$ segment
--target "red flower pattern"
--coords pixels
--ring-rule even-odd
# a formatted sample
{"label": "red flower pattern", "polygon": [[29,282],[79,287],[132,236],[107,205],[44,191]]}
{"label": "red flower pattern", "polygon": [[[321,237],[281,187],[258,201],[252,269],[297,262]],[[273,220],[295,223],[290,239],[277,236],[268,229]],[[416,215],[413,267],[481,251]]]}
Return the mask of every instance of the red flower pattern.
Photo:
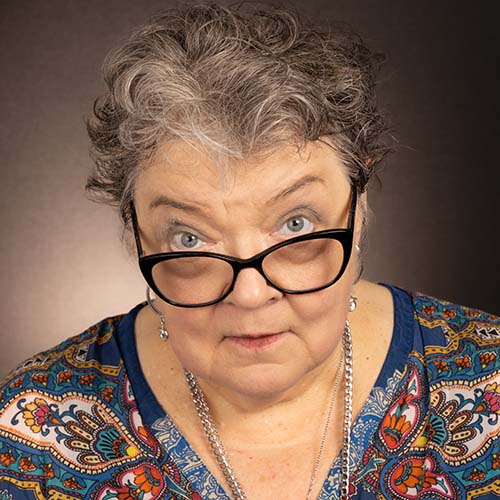
{"label": "red flower pattern", "polygon": [[497,356],[495,352],[483,352],[479,354],[480,364],[483,369],[494,362],[495,361]]}
{"label": "red flower pattern", "polygon": [[466,355],[464,356],[455,358],[455,363],[459,371],[460,370],[466,368],[470,368],[471,366],[471,360],[470,356]]}
{"label": "red flower pattern", "polygon": [[77,480],[74,476],[70,478],[64,480],[64,485],[69,488],[73,490],[83,489],[81,488],[83,487]]}
{"label": "red flower pattern", "polygon": [[484,471],[482,471],[476,468],[474,468],[474,470],[465,478],[469,481],[478,482],[484,479],[485,478],[485,474]]}
{"label": "red flower pattern", "polygon": [[13,452],[9,450],[8,452],[4,453],[0,453],[0,462],[3,466],[7,467],[16,461],[12,453]]}
{"label": "red flower pattern", "polygon": [[161,490],[163,486],[163,478],[161,472],[155,468],[151,466],[146,465],[139,470],[136,474],[134,482],[138,486],[140,490],[146,493],[150,493],[156,497]]}
{"label": "red flower pattern", "polygon": [[57,377],[58,383],[66,383],[71,381],[73,375],[71,371],[67,370],[60,372]]}
{"label": "red flower pattern", "polygon": [[486,386],[481,399],[476,407],[476,411],[480,412],[489,413],[495,413],[500,414],[500,385],[495,382]]}
{"label": "red flower pattern", "polygon": [[108,386],[100,390],[101,395],[105,401],[109,401],[108,402],[112,400],[114,392],[113,388],[110,386]]}
{"label": "red flower pattern", "polygon": [[439,361],[435,361],[434,363],[438,371],[439,372],[450,371],[450,368],[447,362],[443,360],[437,360]]}
{"label": "red flower pattern", "polygon": [[84,385],[90,387],[93,385],[95,378],[95,376],[93,375],[85,375],[81,377],[80,377],[79,381],[81,385]]}
{"label": "red flower pattern", "polygon": [[32,471],[36,469],[36,467],[33,463],[31,457],[22,457],[19,463],[19,466],[22,471]]}
{"label": "red flower pattern", "polygon": [[35,382],[37,382],[45,386],[47,385],[48,381],[48,375],[44,373],[37,373],[39,374],[35,374],[32,376],[32,380]]}

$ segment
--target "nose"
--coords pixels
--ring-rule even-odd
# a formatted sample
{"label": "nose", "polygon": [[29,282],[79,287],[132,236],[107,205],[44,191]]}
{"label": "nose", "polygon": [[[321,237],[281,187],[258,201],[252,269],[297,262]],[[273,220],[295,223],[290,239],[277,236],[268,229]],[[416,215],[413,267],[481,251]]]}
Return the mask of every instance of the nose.
{"label": "nose", "polygon": [[237,278],[233,289],[224,302],[246,309],[254,309],[265,305],[282,297],[283,294],[275,288],[267,284],[265,278],[255,268],[245,268],[240,271]]}

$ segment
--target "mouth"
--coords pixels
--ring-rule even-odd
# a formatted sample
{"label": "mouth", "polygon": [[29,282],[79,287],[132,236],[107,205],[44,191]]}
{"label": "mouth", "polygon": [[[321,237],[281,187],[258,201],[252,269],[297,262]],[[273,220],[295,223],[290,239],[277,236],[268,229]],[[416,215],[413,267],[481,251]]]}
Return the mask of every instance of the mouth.
{"label": "mouth", "polygon": [[277,343],[285,336],[286,332],[279,332],[275,333],[256,333],[246,334],[231,336],[226,337],[226,340],[240,347],[248,349],[255,349],[257,350],[265,348]]}

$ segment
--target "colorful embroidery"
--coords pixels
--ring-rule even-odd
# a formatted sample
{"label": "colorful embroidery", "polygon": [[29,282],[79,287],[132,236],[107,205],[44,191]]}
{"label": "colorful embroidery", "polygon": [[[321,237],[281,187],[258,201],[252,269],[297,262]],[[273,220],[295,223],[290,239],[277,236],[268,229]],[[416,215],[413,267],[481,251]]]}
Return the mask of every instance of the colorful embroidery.
{"label": "colorful embroidery", "polygon": [[357,473],[358,482],[379,498],[397,498],[402,500],[418,498],[463,499],[486,493],[497,494],[500,490],[499,460],[500,432],[500,372],[498,335],[499,319],[481,312],[457,306],[416,294],[414,301],[418,322],[425,327],[419,335],[424,339],[423,352],[411,351],[407,366],[408,371],[402,380],[400,391],[382,419],[380,427],[364,457],[362,467]]}
{"label": "colorful embroidery", "polygon": [[500,318],[486,313],[480,310],[457,305],[443,300],[440,300],[417,293],[413,295],[417,319],[419,323],[430,329],[438,327],[442,328],[445,335],[457,338],[457,334],[461,336],[473,333],[480,336],[484,339],[490,339],[497,342],[500,341]]}
{"label": "colorful embroidery", "polygon": [[389,453],[394,453],[403,448],[408,441],[412,440],[422,424],[427,409],[425,403],[427,399],[426,389],[421,368],[421,364],[413,362],[409,366],[409,372],[406,383],[403,383],[400,393],[383,418],[379,430],[380,444],[385,451]]}
{"label": "colorful embroidery", "polygon": [[[168,417],[157,420],[151,428],[145,425],[133,392],[134,380],[130,380],[116,337],[121,315],[105,320],[58,346],[24,362],[5,379],[0,387],[0,500],[54,498],[104,500],[160,499],[199,500],[207,498],[228,500],[228,496]],[[352,429],[351,477],[350,488],[353,499],[467,499],[482,495],[485,499],[500,494],[500,319],[482,312],[417,294],[410,298],[404,291],[392,289],[408,312],[396,333],[399,337],[391,349],[407,345],[406,351],[390,352],[383,368],[384,377],[372,391]],[[339,468],[337,460],[325,481],[319,500],[338,499]]]}
{"label": "colorful embroidery", "polygon": [[451,500],[460,498],[460,491],[454,482],[451,476],[444,473],[438,460],[431,455],[422,456],[420,455],[406,455],[403,459],[398,461],[390,467],[385,475],[384,482],[387,498],[392,498],[404,500],[408,499],[425,498],[432,498],[438,500]]}
{"label": "colorful embroidery", "polygon": [[180,487],[181,479],[181,474],[173,463],[166,463],[160,470],[155,463],[142,463],[140,466],[124,470],[117,471],[113,476],[112,480],[99,487],[92,496],[92,499],[99,500],[130,499],[149,500],[171,498],[193,500],[201,500],[201,496],[197,493],[192,491],[188,491]]}
{"label": "colorful embroidery", "polygon": [[[60,347],[37,356],[34,360],[25,362],[8,378],[2,389],[3,403],[0,407],[0,491],[5,491],[4,484],[19,491],[31,492],[39,499],[53,497],[71,499],[91,498],[138,499],[175,498],[198,499],[182,473],[171,463],[156,439],[144,425],[135,401],[134,395],[113,337],[121,317],[105,320],[85,333],[67,341]],[[97,360],[90,356],[99,349]]]}

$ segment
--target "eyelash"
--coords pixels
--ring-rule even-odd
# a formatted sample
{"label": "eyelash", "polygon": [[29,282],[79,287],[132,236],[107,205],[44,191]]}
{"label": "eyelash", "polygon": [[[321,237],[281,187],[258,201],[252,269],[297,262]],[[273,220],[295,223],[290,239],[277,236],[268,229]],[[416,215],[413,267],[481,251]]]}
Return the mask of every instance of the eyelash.
{"label": "eyelash", "polygon": [[171,221],[168,225],[165,233],[166,237],[165,239],[169,247],[169,251],[190,250],[196,250],[198,247],[190,248],[186,248],[181,245],[175,245],[174,240],[177,236],[181,237],[184,235],[189,235],[193,236],[199,240],[203,242],[206,238],[193,229],[177,221]]}
{"label": "eyelash", "polygon": [[314,225],[310,218],[304,215],[295,215],[290,217],[289,217],[281,224],[280,229],[280,230],[293,220],[297,220],[299,219],[307,221],[312,227],[309,228],[309,230],[305,231],[305,233],[301,230],[297,232],[293,231],[286,233],[289,236],[296,236],[310,232],[314,231]]}
{"label": "eyelash", "polygon": [[[281,228],[290,221],[294,219],[302,218],[307,220],[312,226],[308,232],[304,233],[296,233],[295,235],[307,234],[307,233],[315,231],[317,228],[316,224],[321,224],[323,219],[320,214],[309,206],[300,206],[295,208],[295,210],[288,212],[282,220],[280,227]],[[291,232],[289,235],[293,236],[295,234]]]}
{"label": "eyelash", "polygon": [[[202,235],[197,231],[177,221],[173,220],[168,225],[166,231],[166,240],[171,250],[175,251],[182,250],[194,250],[198,249],[198,246],[191,248],[182,247],[182,245],[174,245],[174,238],[178,236],[189,235],[193,236],[199,240],[199,242],[206,243],[208,238]],[[306,221],[310,224],[310,228],[306,231],[293,232],[284,233],[284,235],[289,237],[298,236],[302,234],[306,234],[315,230],[315,223],[310,219],[315,219],[318,223],[321,217],[314,211],[307,209],[312,215],[304,215],[303,213],[299,213],[292,215],[288,214],[282,221],[277,232],[280,232],[286,224],[295,219],[302,219]]]}

